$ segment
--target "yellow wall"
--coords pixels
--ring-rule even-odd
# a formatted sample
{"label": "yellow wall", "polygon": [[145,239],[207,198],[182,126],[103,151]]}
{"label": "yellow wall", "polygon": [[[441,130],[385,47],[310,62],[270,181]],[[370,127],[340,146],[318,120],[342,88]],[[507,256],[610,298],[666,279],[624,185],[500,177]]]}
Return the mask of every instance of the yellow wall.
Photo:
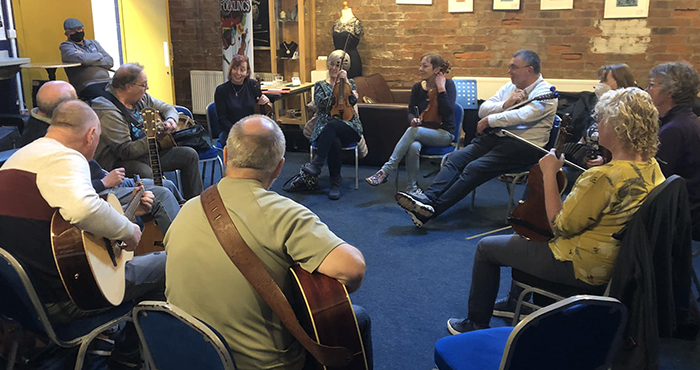
{"label": "yellow wall", "polygon": [[[67,18],[78,18],[85,26],[85,38],[94,39],[91,4],[91,0],[13,0],[14,16],[18,36],[17,40],[20,56],[31,58],[31,62],[61,62],[59,47],[60,43],[66,40],[63,28],[63,21]],[[40,69],[22,69],[22,75],[24,95],[27,107],[31,107],[32,80],[44,80],[48,79],[46,70]],[[57,72],[57,79],[67,81],[67,77],[61,68]]]}

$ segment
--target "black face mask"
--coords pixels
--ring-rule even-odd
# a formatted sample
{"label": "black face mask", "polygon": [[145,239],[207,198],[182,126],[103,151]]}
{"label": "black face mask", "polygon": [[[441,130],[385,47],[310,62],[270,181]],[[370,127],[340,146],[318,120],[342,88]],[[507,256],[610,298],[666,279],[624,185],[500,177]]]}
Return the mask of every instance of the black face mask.
{"label": "black face mask", "polygon": [[69,36],[70,40],[74,42],[79,42],[83,41],[85,33],[83,32],[85,31],[80,31],[82,32],[77,32]]}

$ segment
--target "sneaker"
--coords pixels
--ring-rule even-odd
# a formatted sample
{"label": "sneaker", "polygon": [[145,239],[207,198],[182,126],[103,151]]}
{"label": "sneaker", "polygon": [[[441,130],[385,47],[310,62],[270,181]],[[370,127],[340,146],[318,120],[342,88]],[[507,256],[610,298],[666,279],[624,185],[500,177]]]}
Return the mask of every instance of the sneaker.
{"label": "sneaker", "polygon": [[456,318],[450,318],[447,322],[447,328],[451,335],[455,335],[464,333],[488,328],[488,326],[484,327],[478,325],[466,318],[462,319]]}
{"label": "sneaker", "polygon": [[[517,305],[517,301],[506,297],[500,300],[496,301],[492,315],[495,317],[510,318],[510,319],[514,318],[514,313]],[[520,316],[523,317],[528,315],[532,312],[532,308],[522,305],[521,304]]]}
{"label": "sneaker", "polygon": [[423,193],[419,194],[411,194],[404,192],[398,192],[395,196],[397,203],[405,210],[416,214],[421,216],[425,218],[431,218],[434,213],[434,208],[430,204],[430,200]]}
{"label": "sneaker", "polygon": [[415,226],[419,227],[417,228],[422,228],[424,224],[430,220],[430,218],[428,217],[421,216],[420,214],[407,210],[405,210],[406,213],[410,215]]}

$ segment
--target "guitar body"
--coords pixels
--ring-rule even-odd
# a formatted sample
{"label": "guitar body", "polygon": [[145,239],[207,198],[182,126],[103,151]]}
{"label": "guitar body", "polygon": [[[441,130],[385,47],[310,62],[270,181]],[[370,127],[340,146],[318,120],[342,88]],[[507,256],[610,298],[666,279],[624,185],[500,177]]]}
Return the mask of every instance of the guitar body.
{"label": "guitar body", "polygon": [[[291,268],[290,270],[297,283],[297,299],[298,307],[294,307],[298,319],[301,325],[311,338],[322,345],[346,347],[354,354],[354,358],[348,366],[340,368],[333,368],[333,370],[367,370],[368,367],[361,336],[355,315],[346,289],[343,284],[334,279],[319,273],[310,274],[297,265]],[[329,369],[317,363],[317,369]]]}
{"label": "guitar body", "polygon": [[[60,215],[59,211],[55,211],[51,221],[51,240],[54,257],[58,271],[64,286],[71,300],[80,308],[84,310],[91,310],[116,306],[122,303],[125,291],[125,263],[133,257],[133,252],[124,251],[108,239],[81,230],[68,222]],[[106,201],[119,212],[123,214],[122,208],[116,196],[109,194]],[[114,259],[110,254],[111,249]]]}
{"label": "guitar body", "polygon": [[155,252],[160,252],[164,251],[163,243],[164,237],[161,230],[153,219],[147,221],[145,216],[141,216],[144,226],[141,239],[134,253],[137,256]]}

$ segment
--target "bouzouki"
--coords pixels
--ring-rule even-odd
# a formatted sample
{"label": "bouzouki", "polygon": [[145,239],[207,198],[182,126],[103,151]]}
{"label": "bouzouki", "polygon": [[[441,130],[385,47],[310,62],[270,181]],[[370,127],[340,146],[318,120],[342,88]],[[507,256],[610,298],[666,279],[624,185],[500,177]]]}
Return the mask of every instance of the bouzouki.
{"label": "bouzouki", "polygon": [[[115,241],[81,230],[64,219],[57,209],[51,218],[51,241],[54,258],[62,282],[71,300],[82,310],[90,310],[104,308],[121,304],[125,291],[125,264],[133,257],[133,253],[122,249],[122,242]],[[133,222],[138,207],[144,191],[142,186],[134,194],[124,211],[116,195],[109,193],[105,199],[113,208]]]}
{"label": "bouzouki", "polygon": [[364,370],[368,368],[358,325],[345,287],[338,281],[317,272],[310,274],[297,266],[291,267],[291,272],[298,284],[299,299],[294,301],[299,304],[295,313],[285,295],[259,259],[242,238],[231,219],[215,185],[202,192],[201,201],[208,220],[219,242],[232,262],[260,296],[280,319],[284,326],[317,361],[318,369],[351,370]]}

